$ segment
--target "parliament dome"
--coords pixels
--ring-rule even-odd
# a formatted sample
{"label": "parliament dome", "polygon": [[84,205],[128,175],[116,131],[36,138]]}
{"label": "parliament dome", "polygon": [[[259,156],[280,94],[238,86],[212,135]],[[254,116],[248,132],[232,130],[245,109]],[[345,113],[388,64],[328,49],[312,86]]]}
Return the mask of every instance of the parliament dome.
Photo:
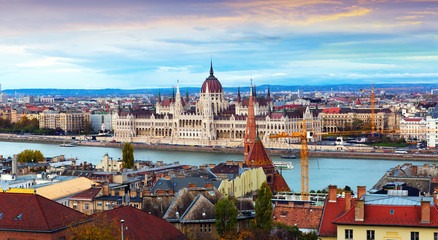
{"label": "parliament dome", "polygon": [[210,72],[210,76],[205,80],[201,88],[201,93],[205,93],[206,91],[207,85],[208,87],[208,92],[211,93],[221,93],[223,90],[220,82],[219,81],[214,75],[212,64],[211,65]]}

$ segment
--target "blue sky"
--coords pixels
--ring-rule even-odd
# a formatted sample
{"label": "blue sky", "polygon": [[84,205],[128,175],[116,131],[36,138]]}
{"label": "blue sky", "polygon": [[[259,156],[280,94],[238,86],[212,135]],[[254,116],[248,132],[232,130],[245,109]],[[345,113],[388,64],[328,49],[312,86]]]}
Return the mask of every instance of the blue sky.
{"label": "blue sky", "polygon": [[3,89],[30,88],[148,88],[171,87],[179,78],[181,87],[199,87],[208,75],[210,60],[212,56],[216,75],[225,87],[248,85],[250,77],[258,85],[315,85],[359,83],[438,83],[438,0],[266,0],[250,1],[246,0],[214,1],[189,0],[185,1],[117,0],[22,0],[18,1],[0,0],[0,82]]}

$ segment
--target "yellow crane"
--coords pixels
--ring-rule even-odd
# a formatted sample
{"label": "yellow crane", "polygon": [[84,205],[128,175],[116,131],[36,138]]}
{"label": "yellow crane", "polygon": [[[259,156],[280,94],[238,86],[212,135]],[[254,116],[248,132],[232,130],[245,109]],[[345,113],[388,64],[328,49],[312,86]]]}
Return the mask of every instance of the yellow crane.
{"label": "yellow crane", "polygon": [[[370,133],[370,131],[350,131],[328,132],[321,132],[307,131],[306,123],[311,122],[316,123],[313,121],[308,121],[304,120],[296,124],[301,125],[301,131],[298,132],[286,133],[285,132],[275,135],[268,136],[271,138],[300,138],[301,142],[301,152],[300,150],[301,156],[301,198],[304,202],[309,200],[309,170],[308,166],[309,158],[308,144],[308,139],[310,139],[317,135],[366,135]],[[380,130],[377,132],[384,134],[392,134],[397,133],[397,130]]]}
{"label": "yellow crane", "polygon": [[374,84],[372,84],[371,87],[371,89],[360,89],[361,92],[367,92],[367,91],[371,92],[371,134],[374,134],[375,132],[375,98],[374,91],[394,90],[416,89],[421,89],[424,87],[410,87],[392,88],[374,88]]}
{"label": "yellow crane", "polygon": [[284,133],[284,132],[280,134],[276,135],[271,135],[270,138],[288,138],[295,137],[300,138],[301,142],[301,178],[301,198],[306,201],[309,200],[309,185],[308,162],[309,162],[308,157],[309,155],[307,143],[309,139],[313,138],[313,131],[307,132],[306,126],[306,122],[314,122],[312,121],[306,121],[304,120],[296,124],[302,125],[300,132],[294,132],[290,134]]}

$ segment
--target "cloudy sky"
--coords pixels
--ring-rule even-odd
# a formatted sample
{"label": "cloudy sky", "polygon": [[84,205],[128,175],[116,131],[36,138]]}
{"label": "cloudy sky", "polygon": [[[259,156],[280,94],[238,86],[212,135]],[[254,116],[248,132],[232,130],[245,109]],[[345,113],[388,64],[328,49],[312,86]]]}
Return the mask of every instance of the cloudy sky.
{"label": "cloudy sky", "polygon": [[308,85],[354,83],[438,83],[438,0],[193,0],[120,0],[0,0],[0,81],[3,89],[32,88],[147,88],[170,87],[179,79],[182,87],[186,86],[199,87],[207,76],[212,58],[216,76],[224,86],[246,86],[252,77],[256,84]]}

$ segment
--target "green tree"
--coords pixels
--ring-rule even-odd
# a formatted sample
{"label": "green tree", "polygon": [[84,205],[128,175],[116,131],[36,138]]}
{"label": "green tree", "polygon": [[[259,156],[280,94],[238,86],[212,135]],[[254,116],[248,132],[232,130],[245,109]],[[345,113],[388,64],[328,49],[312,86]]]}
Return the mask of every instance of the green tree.
{"label": "green tree", "polygon": [[222,237],[226,235],[232,235],[236,233],[237,227],[237,220],[238,210],[235,205],[235,201],[233,198],[232,200],[228,198],[223,198],[216,203],[214,208],[215,214],[215,219],[216,229],[219,235]]}
{"label": "green tree", "polygon": [[27,149],[18,154],[18,161],[21,162],[37,162],[42,161],[45,159],[43,154],[38,150],[31,150]]}
{"label": "green tree", "polygon": [[258,194],[255,206],[255,223],[256,227],[267,231],[271,230],[272,218],[273,207],[272,202],[272,193],[269,187],[266,182],[264,182],[258,191]]}
{"label": "green tree", "polygon": [[134,166],[134,157],[133,152],[134,154],[134,148],[131,143],[125,142],[122,151],[122,166],[123,168],[132,169]]}

